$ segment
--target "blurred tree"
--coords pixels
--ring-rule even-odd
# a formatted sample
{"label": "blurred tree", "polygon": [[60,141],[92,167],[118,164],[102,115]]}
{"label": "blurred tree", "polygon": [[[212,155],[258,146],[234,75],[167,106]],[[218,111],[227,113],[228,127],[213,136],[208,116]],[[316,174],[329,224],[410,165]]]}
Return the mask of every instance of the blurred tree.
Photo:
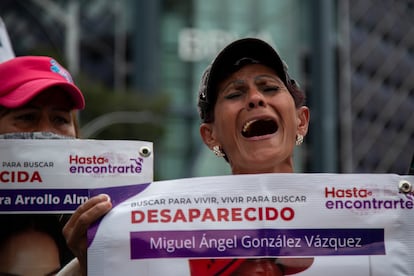
{"label": "blurred tree", "polygon": [[[83,74],[77,83],[84,93],[87,106],[85,110],[81,111],[79,118],[82,131],[83,138],[100,139],[126,139],[135,140],[158,141],[162,138],[164,132],[164,128],[161,122],[168,112],[169,100],[168,96],[161,93],[156,93],[154,97],[147,94],[138,93],[135,91],[128,91],[125,93],[117,93],[104,85],[86,80]],[[94,130],[88,129],[94,127]],[[99,127],[97,126],[99,121]]]}

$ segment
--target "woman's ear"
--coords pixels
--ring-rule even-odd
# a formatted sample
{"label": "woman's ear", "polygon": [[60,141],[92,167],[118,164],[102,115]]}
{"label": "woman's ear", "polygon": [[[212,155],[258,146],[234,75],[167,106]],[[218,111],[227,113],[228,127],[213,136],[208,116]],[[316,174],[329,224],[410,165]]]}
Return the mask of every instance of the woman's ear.
{"label": "woman's ear", "polygon": [[309,123],[310,117],[310,113],[309,108],[305,106],[302,106],[297,109],[298,120],[298,124],[297,128],[298,134],[300,134],[303,136],[307,135]]}
{"label": "woman's ear", "polygon": [[203,141],[210,149],[214,148],[212,147],[218,145],[216,139],[214,138],[212,124],[208,123],[202,123],[200,126],[200,134]]}

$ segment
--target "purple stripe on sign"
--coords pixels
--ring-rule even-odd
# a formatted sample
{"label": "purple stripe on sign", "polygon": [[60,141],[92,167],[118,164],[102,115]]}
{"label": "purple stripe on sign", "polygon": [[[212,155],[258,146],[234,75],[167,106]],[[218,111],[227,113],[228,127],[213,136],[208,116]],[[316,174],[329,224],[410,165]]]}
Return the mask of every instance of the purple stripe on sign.
{"label": "purple stripe on sign", "polygon": [[90,197],[92,197],[103,193],[108,195],[111,197],[111,201],[113,208],[129,198],[130,198],[140,193],[147,188],[150,184],[151,183],[143,183],[141,184],[131,184],[127,185],[125,184],[121,186],[116,186],[101,188],[97,188],[89,189],[89,193]]}
{"label": "purple stripe on sign", "polygon": [[26,211],[28,212],[45,211],[74,211],[77,207],[88,199],[88,189],[32,189],[12,190],[6,189],[8,190],[0,190],[0,212]]}
{"label": "purple stripe on sign", "polygon": [[[101,188],[89,189],[89,196],[92,197],[103,193],[109,195],[111,199],[112,208],[114,208],[121,203],[134,196],[140,193],[148,187],[151,183],[144,183],[142,184],[135,184],[119,186]],[[89,247],[94,239],[102,218],[93,223],[89,228],[87,232],[87,239],[88,243],[87,246]]]}
{"label": "purple stripe on sign", "polygon": [[318,256],[341,255],[385,255],[384,234],[384,229],[259,229],[255,230],[232,230],[178,231],[154,231],[130,232],[131,254],[131,259],[170,258],[237,257],[248,257],[269,256],[273,257],[284,256]]}

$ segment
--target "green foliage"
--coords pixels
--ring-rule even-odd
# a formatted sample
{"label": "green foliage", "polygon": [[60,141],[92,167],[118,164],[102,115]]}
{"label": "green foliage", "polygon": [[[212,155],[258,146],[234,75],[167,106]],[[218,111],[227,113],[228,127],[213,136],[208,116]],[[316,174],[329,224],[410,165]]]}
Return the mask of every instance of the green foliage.
{"label": "green foliage", "polygon": [[[103,85],[83,80],[76,82],[83,92],[85,97],[86,104],[86,108],[79,113],[79,119],[81,130],[81,138],[99,139],[108,140],[129,140],[160,141],[164,133],[163,120],[168,110],[169,101],[168,96],[158,93],[154,96],[140,93],[136,91],[117,92],[109,89]],[[88,132],[87,127],[92,124],[90,123],[105,117],[106,119],[105,127],[91,133],[85,137],[83,133]]]}

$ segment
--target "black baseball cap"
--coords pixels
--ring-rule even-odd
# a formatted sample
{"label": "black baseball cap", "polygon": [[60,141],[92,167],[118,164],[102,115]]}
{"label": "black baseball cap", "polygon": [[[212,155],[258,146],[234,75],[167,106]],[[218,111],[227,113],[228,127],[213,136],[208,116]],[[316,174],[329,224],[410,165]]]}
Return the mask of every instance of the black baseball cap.
{"label": "black baseball cap", "polygon": [[213,112],[217,97],[217,86],[219,82],[240,68],[241,64],[244,60],[251,63],[260,63],[274,69],[279,77],[287,87],[291,81],[290,77],[287,73],[287,67],[273,47],[263,40],[255,38],[245,38],[234,41],[221,50],[211,64],[206,69],[203,73],[199,89],[199,95],[198,102],[199,114],[203,122],[212,122],[212,112]]}

